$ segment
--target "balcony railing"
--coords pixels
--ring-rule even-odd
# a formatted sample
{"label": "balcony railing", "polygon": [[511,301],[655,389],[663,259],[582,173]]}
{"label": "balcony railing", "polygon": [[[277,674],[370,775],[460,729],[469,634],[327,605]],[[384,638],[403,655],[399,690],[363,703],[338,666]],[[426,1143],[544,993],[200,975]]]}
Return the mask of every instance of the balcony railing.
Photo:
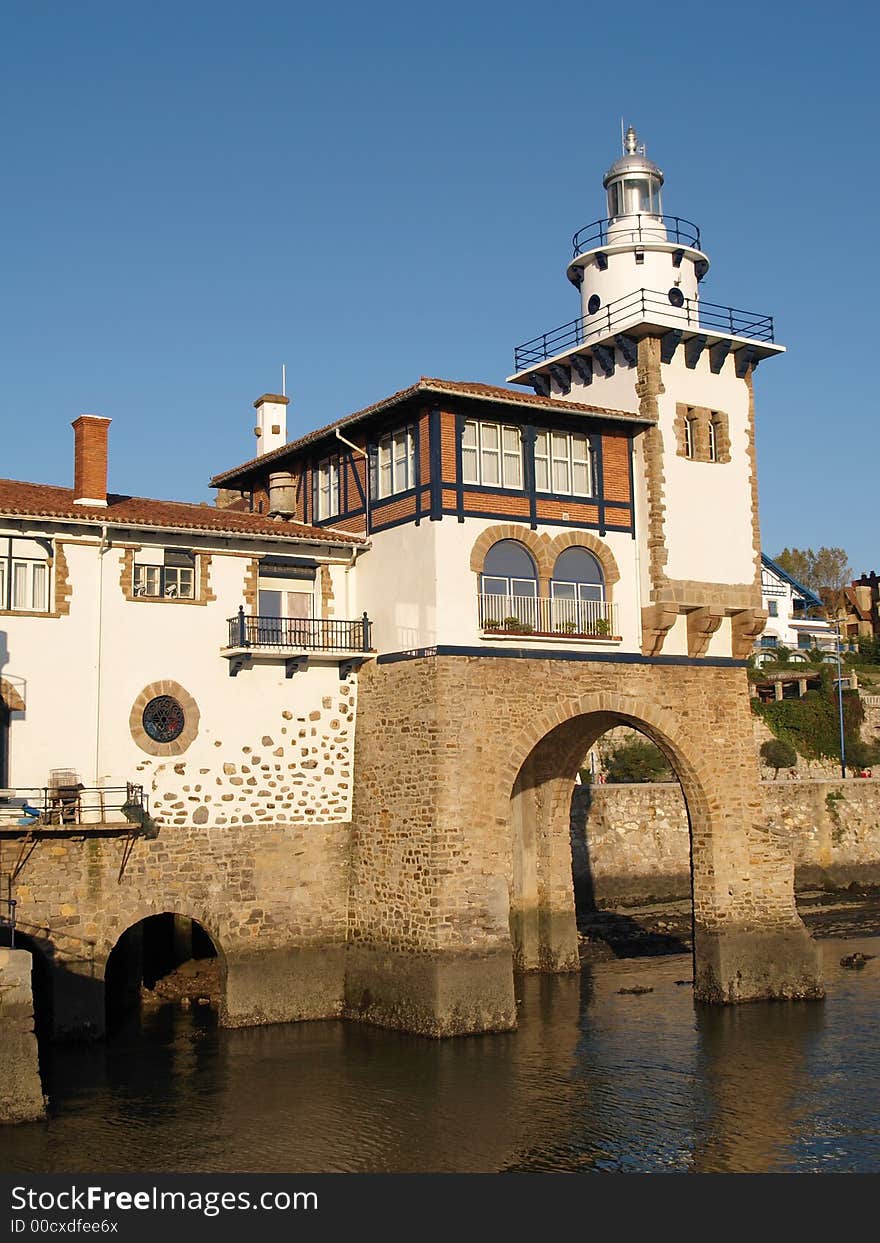
{"label": "balcony railing", "polygon": [[607,304],[593,315],[576,319],[515,348],[515,371],[519,372],[542,363],[547,359],[588,344],[643,321],[658,320],[672,328],[680,328],[697,332],[702,329],[772,343],[774,339],[774,326],[772,317],[681,296],[681,306],[670,302],[668,293],[640,289]]}
{"label": "balcony railing", "polygon": [[42,787],[27,787],[0,790],[0,831],[86,828],[121,829],[151,837],[156,835],[157,828],[149,813],[149,797],[142,785],[130,783],[124,786],[92,788],[77,784]]}
{"label": "balcony railing", "polygon": [[619,638],[617,606],[606,601],[580,600],[526,596],[481,594],[478,598],[480,629],[487,634],[511,634],[576,638]]}
{"label": "balcony railing", "polygon": [[617,242],[629,243],[633,242],[666,241],[697,249],[701,248],[699,226],[685,219],[667,215],[661,216],[642,213],[626,217],[627,225],[622,224],[621,220],[601,219],[591,223],[577,232],[572,239],[574,258],[593,249]]}
{"label": "balcony railing", "polygon": [[371,652],[371,623],[366,613],[354,620],[307,618],[283,618],[245,614],[243,607],[236,616],[228,619],[228,647],[239,649],[275,648],[296,651],[343,652]]}

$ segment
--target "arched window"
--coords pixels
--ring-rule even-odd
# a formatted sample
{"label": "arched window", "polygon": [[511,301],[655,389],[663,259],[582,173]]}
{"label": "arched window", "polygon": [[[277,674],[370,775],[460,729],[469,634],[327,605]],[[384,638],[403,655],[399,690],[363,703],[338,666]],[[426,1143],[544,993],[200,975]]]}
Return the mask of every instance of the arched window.
{"label": "arched window", "polygon": [[537,574],[535,565],[527,549],[515,540],[501,540],[492,546],[486,554],[481,579],[481,624],[493,623],[497,625],[514,618],[523,625],[537,628]]}
{"label": "arched window", "polygon": [[601,565],[595,556],[586,549],[576,546],[565,550],[557,558],[550,586],[553,629],[577,634],[607,633],[609,623],[605,601],[605,585]]}

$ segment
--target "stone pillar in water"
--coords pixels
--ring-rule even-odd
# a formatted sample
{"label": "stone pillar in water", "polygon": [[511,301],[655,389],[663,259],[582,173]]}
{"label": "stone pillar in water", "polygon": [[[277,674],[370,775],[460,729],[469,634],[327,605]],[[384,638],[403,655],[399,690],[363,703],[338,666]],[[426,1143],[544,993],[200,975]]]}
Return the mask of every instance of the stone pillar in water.
{"label": "stone pillar in water", "polygon": [[45,1105],[39,1072],[37,1040],[34,1031],[34,1016],[31,983],[31,956],[27,951],[0,948],[0,1122],[8,1123],[38,1120],[45,1116]]}

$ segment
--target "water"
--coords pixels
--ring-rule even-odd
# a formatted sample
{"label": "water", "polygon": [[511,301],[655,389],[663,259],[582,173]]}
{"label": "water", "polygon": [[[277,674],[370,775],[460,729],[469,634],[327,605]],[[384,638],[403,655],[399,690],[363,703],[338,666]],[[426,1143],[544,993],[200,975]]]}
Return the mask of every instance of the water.
{"label": "water", "polygon": [[[0,1168],[11,1172],[228,1171],[250,1172],[423,1171],[878,1171],[880,1165],[880,956],[860,971],[843,970],[838,959],[856,950],[880,955],[880,937],[822,942],[828,997],[824,1003],[775,1003],[724,1009],[693,1006],[688,956],[604,962],[571,977],[527,977],[518,983],[521,1023],[518,1032],[437,1042],[337,1021],[232,1031],[219,1030],[206,1012],[161,1011],[110,1044],[53,1048],[44,1068],[53,1106],[48,1122],[0,1129]],[[617,990],[640,985],[654,989],[643,995],[622,995]]]}

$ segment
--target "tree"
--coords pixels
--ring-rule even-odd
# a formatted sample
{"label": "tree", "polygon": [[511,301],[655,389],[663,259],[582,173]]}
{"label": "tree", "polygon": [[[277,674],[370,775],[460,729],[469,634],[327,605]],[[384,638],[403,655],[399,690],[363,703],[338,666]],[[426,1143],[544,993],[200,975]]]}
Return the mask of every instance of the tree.
{"label": "tree", "polygon": [[760,754],[765,764],[774,769],[774,780],[778,778],[778,771],[784,768],[788,769],[796,766],[797,760],[797,753],[791,744],[781,739],[775,738],[765,741],[760,748]]}
{"label": "tree", "polygon": [[606,780],[610,783],[633,783],[671,780],[673,775],[669,765],[661,751],[652,743],[645,739],[633,739],[618,746],[610,755],[606,763]]}
{"label": "tree", "polygon": [[812,549],[786,548],[774,558],[777,564],[799,583],[817,593],[823,589],[839,591],[850,583],[852,572],[846,552],[843,548],[822,546],[816,552]]}

